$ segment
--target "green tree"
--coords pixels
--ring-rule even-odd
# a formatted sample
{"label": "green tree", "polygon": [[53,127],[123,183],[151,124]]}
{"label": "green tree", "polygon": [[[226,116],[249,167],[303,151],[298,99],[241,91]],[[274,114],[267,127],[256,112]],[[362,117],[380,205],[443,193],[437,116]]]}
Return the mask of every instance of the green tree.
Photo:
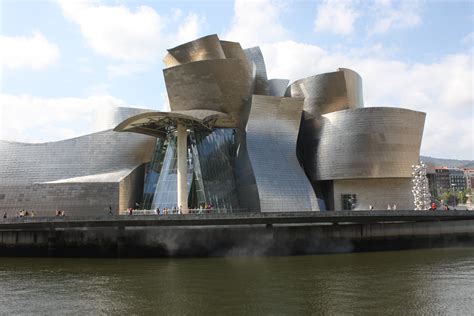
{"label": "green tree", "polygon": [[467,190],[458,192],[457,199],[458,197],[458,203],[466,204],[464,203],[466,203],[468,198],[467,195],[470,194],[470,190],[466,189]]}
{"label": "green tree", "polygon": [[449,192],[444,192],[444,193],[439,196],[438,195],[438,200],[443,201],[445,203],[449,203],[450,201],[451,195],[453,195]]}

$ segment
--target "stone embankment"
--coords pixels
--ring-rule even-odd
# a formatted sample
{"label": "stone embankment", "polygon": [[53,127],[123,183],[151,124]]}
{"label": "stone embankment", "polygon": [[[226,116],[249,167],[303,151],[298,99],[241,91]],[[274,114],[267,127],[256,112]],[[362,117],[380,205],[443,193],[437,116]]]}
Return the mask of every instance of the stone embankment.
{"label": "stone embankment", "polygon": [[310,212],[211,214],[207,214],[87,217],[47,217],[9,218],[0,220],[0,255],[92,257],[172,257],[195,256],[262,255],[281,255],[335,253],[345,252],[474,245],[474,211],[353,211],[351,212]]}

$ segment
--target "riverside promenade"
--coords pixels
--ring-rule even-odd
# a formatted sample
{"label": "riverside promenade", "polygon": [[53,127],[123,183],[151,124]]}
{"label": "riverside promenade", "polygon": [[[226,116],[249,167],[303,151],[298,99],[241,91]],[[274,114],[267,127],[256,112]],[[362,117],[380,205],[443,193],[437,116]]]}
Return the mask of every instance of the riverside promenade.
{"label": "riverside promenade", "polygon": [[247,225],[324,224],[378,223],[399,222],[419,222],[465,220],[474,220],[474,211],[458,211],[454,210],[446,211],[408,211],[398,210],[396,211],[338,211],[316,212],[289,212],[267,213],[245,213],[223,214],[216,213],[206,214],[179,214],[157,215],[108,215],[93,217],[70,216],[58,217],[33,217],[11,218],[0,220],[0,230],[9,229],[23,229],[101,227],[139,227],[162,226],[194,226]]}
{"label": "riverside promenade", "polygon": [[284,255],[352,252],[474,245],[474,211],[408,211],[398,210],[394,211],[351,211],[213,214],[126,215],[93,217],[33,217],[0,219],[0,256],[55,256],[78,257],[166,257],[264,255]]}

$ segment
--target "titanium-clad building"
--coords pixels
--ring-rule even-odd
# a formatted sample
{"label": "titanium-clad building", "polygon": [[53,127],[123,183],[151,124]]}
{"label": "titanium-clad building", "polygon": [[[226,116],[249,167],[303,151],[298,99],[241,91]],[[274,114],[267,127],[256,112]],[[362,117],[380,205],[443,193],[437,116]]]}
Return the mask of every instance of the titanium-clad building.
{"label": "titanium-clad building", "polygon": [[[0,141],[0,211],[6,211],[12,214],[20,210],[34,210],[38,216],[53,216],[56,210],[63,210],[69,215],[106,215],[110,206],[114,212],[133,206],[136,201],[141,199],[145,167],[144,163],[148,161],[154,145],[154,138],[148,136],[135,134],[119,134],[109,129],[75,138],[59,141],[36,144]],[[142,112],[145,110],[132,108],[118,108],[109,114],[108,124],[115,125],[128,116]]]}
{"label": "titanium-clad building", "polygon": [[243,49],[238,42],[221,41],[217,35],[211,35],[169,49],[164,59],[166,67],[163,71],[171,111],[121,110],[122,115],[114,115],[115,129],[53,143],[35,144],[0,142],[0,210],[34,209],[41,215],[54,214],[54,209],[64,209],[68,214],[82,215],[97,214],[111,207],[122,212],[136,204],[145,209],[179,208],[184,213],[207,206],[219,212],[256,212],[315,211],[368,208],[369,203],[379,209],[396,202],[399,209],[412,209],[411,182],[411,165],[418,163],[425,113],[398,108],[364,108],[361,77],[353,70],[343,69],[298,80],[288,86],[288,79],[268,79],[263,54],[258,47]]}

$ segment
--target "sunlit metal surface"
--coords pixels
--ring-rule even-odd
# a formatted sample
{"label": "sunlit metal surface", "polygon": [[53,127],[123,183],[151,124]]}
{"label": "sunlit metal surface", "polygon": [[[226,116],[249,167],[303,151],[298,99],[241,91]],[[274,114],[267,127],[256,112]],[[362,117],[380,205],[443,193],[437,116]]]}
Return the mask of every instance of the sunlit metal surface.
{"label": "sunlit metal surface", "polygon": [[271,79],[267,81],[268,87],[268,95],[273,96],[281,97],[285,96],[285,94],[289,81],[288,79]]}
{"label": "sunlit metal surface", "polygon": [[247,128],[247,148],[255,177],[260,201],[260,212],[299,211],[319,211],[318,203],[310,182],[306,177],[296,158],[296,143],[303,104],[303,99],[253,95],[251,112]]}
{"label": "sunlit metal surface", "polygon": [[244,127],[248,114],[249,99],[252,88],[252,72],[245,60],[237,59],[217,59],[213,60],[206,60],[194,62],[170,68],[164,69],[164,74],[170,105],[172,111],[194,110],[198,109],[203,110],[212,110],[228,114],[232,117],[227,127],[238,127],[241,123]]}
{"label": "sunlit metal surface", "polygon": [[388,178],[411,177],[411,165],[418,162],[425,117],[425,113],[399,108],[376,107],[339,111],[323,115],[319,121],[315,119],[314,124],[315,132],[312,139],[307,139],[305,144],[312,153],[312,159],[306,163],[308,173],[312,180],[322,180],[368,178]]}
{"label": "sunlit metal surface", "polygon": [[256,70],[255,89],[254,94],[264,95],[268,95],[268,88],[266,68],[265,63],[262,52],[261,53],[260,47],[251,47],[253,48],[248,48],[244,50],[245,53],[250,61],[254,63]]}
{"label": "sunlit metal surface", "polygon": [[[111,129],[99,132],[61,141],[35,144],[0,141],[0,209],[11,212],[11,216],[20,209],[35,210],[38,215],[54,215],[54,209],[63,209],[70,215],[92,215],[107,210],[110,204],[116,212],[119,206],[125,209],[134,204],[135,192],[142,182],[137,175],[144,173],[141,165],[149,160],[155,139],[147,136],[113,132]],[[119,114],[110,116],[121,119],[126,109],[121,108]],[[138,109],[130,109],[130,114],[135,114]]]}
{"label": "sunlit metal surface", "polygon": [[244,60],[248,61],[247,57],[245,53],[240,44],[240,43],[236,42],[226,41],[221,40],[220,43],[225,55],[225,58],[235,58]]}
{"label": "sunlit metal surface", "polygon": [[335,72],[321,74],[298,80],[293,83],[288,87],[286,95],[292,97],[305,98],[304,107],[304,119],[308,119],[318,117],[319,115],[346,109],[363,107],[362,80],[360,76],[352,70],[342,68]]}
{"label": "sunlit metal surface", "polygon": [[172,66],[178,64],[176,63],[183,64],[198,61],[205,60],[218,59],[222,59],[226,58],[218,37],[215,33],[198,39],[175,47],[167,50],[168,52],[173,58],[167,56],[164,61],[167,66]]}

